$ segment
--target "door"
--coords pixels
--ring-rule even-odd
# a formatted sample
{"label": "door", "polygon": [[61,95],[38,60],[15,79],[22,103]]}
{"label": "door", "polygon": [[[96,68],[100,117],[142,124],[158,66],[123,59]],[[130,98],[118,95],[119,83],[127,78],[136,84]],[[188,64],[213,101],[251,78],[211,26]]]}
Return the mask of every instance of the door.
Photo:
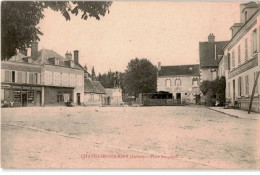
{"label": "door", "polygon": [[235,103],[235,78],[233,81],[233,103]]}
{"label": "door", "polygon": [[80,99],[80,93],[77,93],[77,104],[80,105],[81,104]]}
{"label": "door", "polygon": [[36,93],[36,100],[35,98],[36,102],[36,106],[40,106],[41,102],[41,93],[42,92],[38,91]]}
{"label": "door", "polygon": [[181,93],[176,93],[176,95],[177,103],[181,103]]}
{"label": "door", "polygon": [[27,106],[27,94],[22,94],[22,105],[23,107]]}

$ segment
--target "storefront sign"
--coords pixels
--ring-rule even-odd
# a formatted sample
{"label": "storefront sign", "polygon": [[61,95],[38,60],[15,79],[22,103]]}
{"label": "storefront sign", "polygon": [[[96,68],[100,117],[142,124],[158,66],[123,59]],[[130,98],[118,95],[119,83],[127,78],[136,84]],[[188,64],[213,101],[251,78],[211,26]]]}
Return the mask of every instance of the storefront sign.
{"label": "storefront sign", "polygon": [[239,67],[233,70],[228,73],[228,77],[229,79],[232,78],[237,75],[242,73],[243,72],[244,72],[254,67],[258,66],[258,56],[256,55],[255,57]]}

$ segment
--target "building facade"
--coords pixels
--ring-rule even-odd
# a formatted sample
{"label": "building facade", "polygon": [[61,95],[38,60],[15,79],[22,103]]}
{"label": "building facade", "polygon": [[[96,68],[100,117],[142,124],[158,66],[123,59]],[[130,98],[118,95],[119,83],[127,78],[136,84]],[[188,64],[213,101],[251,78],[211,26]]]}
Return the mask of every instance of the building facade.
{"label": "building facade", "polygon": [[162,66],[159,62],[158,66],[157,87],[157,91],[163,91],[168,92],[173,94],[173,99],[183,102],[196,104],[194,103],[199,103],[200,99],[200,91],[199,87],[200,77],[199,66],[198,64],[194,65],[190,65],[170,66]]}
{"label": "building facade", "polygon": [[42,102],[43,83],[42,80],[43,75],[42,72],[42,66],[31,60],[28,61],[28,57],[20,53],[10,59],[10,61],[1,61],[1,104],[8,104],[8,106],[41,106]]}
{"label": "building facade", "polygon": [[211,33],[208,37],[208,41],[204,42],[199,42],[199,47],[200,67],[200,78],[201,82],[206,80],[211,81],[215,80],[217,78],[218,74],[218,64],[219,58],[221,58],[224,54],[223,47],[229,42],[227,41],[215,41],[215,37],[213,33]]}
{"label": "building facade", "polygon": [[38,43],[33,41],[31,51],[31,56],[26,56],[28,53],[23,54],[19,53],[7,61],[2,61],[1,64],[2,68],[1,73],[2,79],[1,92],[4,96],[2,94],[2,101],[8,103],[12,102],[16,106],[31,106],[35,105],[39,106],[50,105],[64,105],[68,102],[72,102],[76,105],[80,105],[83,103],[84,95],[84,72],[79,65],[78,50],[74,51],[74,60],[71,53],[66,53],[64,57],[52,50],[44,49],[38,51]]}
{"label": "building facade", "polygon": [[84,105],[89,106],[101,106],[105,104],[105,96],[106,92],[105,89],[99,81],[92,81],[92,80],[87,78],[87,79],[84,80]]}
{"label": "building facade", "polygon": [[[247,110],[249,109],[249,105],[253,90],[257,74],[260,69],[259,60],[260,62],[260,57],[259,53],[260,49],[260,14],[259,16],[260,11],[259,4],[254,2],[246,3],[240,5],[240,23],[235,23],[231,28],[232,34],[232,38],[224,48],[224,53],[226,58],[228,58],[228,68],[225,73],[226,81],[226,99],[233,105],[239,104],[240,108]],[[252,111],[260,112],[260,105],[259,86],[259,82],[256,86],[254,96],[253,98]]]}
{"label": "building facade", "polygon": [[104,104],[107,106],[119,106],[123,104],[122,91],[122,89],[120,88],[106,88],[105,90],[106,92]]}

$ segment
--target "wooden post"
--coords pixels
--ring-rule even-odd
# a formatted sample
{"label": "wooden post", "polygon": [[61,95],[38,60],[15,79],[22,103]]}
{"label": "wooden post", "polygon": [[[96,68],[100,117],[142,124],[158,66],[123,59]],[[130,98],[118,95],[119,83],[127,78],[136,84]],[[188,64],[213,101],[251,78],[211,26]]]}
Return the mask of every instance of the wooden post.
{"label": "wooden post", "polygon": [[258,70],[256,77],[253,88],[251,97],[248,111],[248,114],[250,114],[252,105],[255,92],[255,89],[257,85],[259,74],[260,73]]}

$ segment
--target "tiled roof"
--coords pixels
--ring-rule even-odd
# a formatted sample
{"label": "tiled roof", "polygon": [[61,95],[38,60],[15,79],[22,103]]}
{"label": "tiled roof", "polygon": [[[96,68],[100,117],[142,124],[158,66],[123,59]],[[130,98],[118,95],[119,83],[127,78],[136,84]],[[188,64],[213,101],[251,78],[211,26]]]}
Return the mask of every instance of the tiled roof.
{"label": "tiled roof", "polygon": [[99,81],[95,81],[91,82],[93,83],[95,93],[101,94],[105,94],[106,93],[105,89]]}
{"label": "tiled roof", "polygon": [[89,79],[85,79],[84,82],[84,92],[87,93],[92,93],[101,94],[105,94],[106,92],[104,88],[99,81],[93,81]]}
{"label": "tiled roof", "polygon": [[[56,51],[45,49],[43,49],[39,51],[37,56],[37,60],[42,64],[46,64],[53,65],[50,61],[49,58],[59,58],[60,62],[59,60],[59,66],[66,67],[70,67],[66,62],[66,61],[70,61],[69,60],[55,52]],[[77,69],[81,69],[81,67],[77,64],[75,64],[75,68]]]}
{"label": "tiled roof", "polygon": [[8,61],[13,62],[23,63],[32,64],[39,64],[39,62],[34,60],[33,59],[31,63],[28,63],[26,60],[25,62],[25,58],[29,58],[31,56],[26,56],[19,52],[17,54],[11,57]]}
{"label": "tiled roof", "polygon": [[[218,65],[218,55],[222,55],[224,54],[223,47],[229,42],[227,41],[221,41],[217,42],[200,42],[199,45],[199,50],[200,62],[200,66],[201,68],[206,67],[217,67]],[[215,52],[215,45],[216,47],[216,55]],[[216,60],[215,58],[216,56]]]}
{"label": "tiled roof", "polygon": [[158,71],[158,76],[163,76],[180,75],[197,75],[195,76],[199,75],[200,71],[199,73],[199,65],[197,64],[193,65],[186,65],[170,66],[161,66],[161,70]]}

